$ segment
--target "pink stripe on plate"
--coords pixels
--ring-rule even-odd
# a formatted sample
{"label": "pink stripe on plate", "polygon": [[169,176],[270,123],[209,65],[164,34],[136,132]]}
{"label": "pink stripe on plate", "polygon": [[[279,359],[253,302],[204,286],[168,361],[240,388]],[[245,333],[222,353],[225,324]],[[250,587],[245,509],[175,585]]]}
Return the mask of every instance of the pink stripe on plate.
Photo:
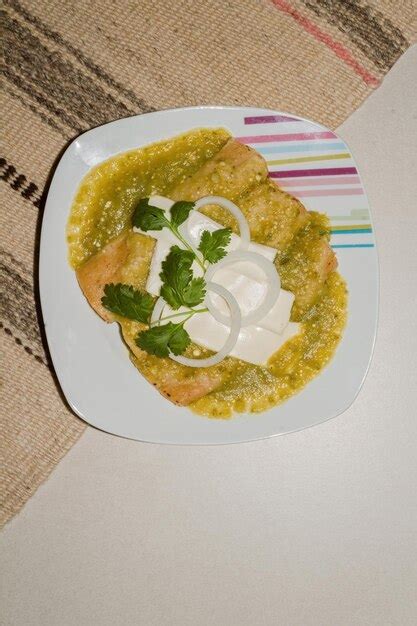
{"label": "pink stripe on plate", "polygon": [[271,123],[286,122],[293,122],[302,121],[296,118],[283,115],[263,115],[265,116],[260,116],[244,117],[244,125],[255,124]]}
{"label": "pink stripe on plate", "polygon": [[303,190],[300,191],[292,190],[292,192],[295,196],[299,198],[303,197],[326,196],[344,196],[363,195],[363,188],[348,188],[346,189],[325,189]]}
{"label": "pink stripe on plate", "polygon": [[325,177],[310,179],[312,178],[290,179],[280,179],[279,182],[280,186],[287,187],[299,187],[327,185],[349,185],[360,184],[360,180],[358,176],[340,176],[338,177]]}
{"label": "pink stripe on plate", "polygon": [[341,175],[358,174],[356,167],[341,167],[339,168],[323,168],[284,170],[274,171],[269,173],[270,178],[284,178],[305,177],[310,176],[315,177],[320,176],[334,176]]}
{"label": "pink stripe on plate", "polygon": [[236,137],[236,140],[242,143],[262,143],[291,141],[325,139],[333,139],[338,138],[332,131],[325,131],[321,132],[303,133],[279,134],[270,135],[250,136]]}

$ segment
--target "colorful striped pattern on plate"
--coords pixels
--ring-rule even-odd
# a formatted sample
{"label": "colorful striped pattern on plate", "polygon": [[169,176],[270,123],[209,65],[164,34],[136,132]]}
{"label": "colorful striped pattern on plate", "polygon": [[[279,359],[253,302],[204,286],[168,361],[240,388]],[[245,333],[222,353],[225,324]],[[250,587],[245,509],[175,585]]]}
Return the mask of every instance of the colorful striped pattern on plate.
{"label": "colorful striped pattern on plate", "polygon": [[270,175],[281,187],[302,200],[307,209],[327,213],[331,222],[331,246],[336,249],[346,249],[371,248],[375,245],[366,198],[355,163],[346,144],[331,131],[317,129],[317,126],[307,121],[283,114],[250,116],[244,118],[244,125],[253,127],[259,125],[259,134],[238,136],[237,140],[252,146],[266,157]]}

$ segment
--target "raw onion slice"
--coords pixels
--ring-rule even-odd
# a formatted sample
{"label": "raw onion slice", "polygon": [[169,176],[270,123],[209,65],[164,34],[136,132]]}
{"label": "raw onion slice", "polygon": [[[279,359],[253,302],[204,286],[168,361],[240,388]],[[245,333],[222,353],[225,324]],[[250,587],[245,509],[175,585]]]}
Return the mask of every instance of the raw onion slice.
{"label": "raw onion slice", "polygon": [[238,206],[231,201],[221,196],[205,196],[197,201],[195,204],[195,210],[198,210],[202,207],[214,204],[222,207],[231,212],[237,220],[239,226],[240,236],[239,249],[243,250],[247,250],[250,242],[250,230],[246,218]]}
{"label": "raw onion slice", "polygon": [[[267,314],[275,304],[279,296],[281,285],[280,277],[274,264],[263,256],[255,252],[244,250],[233,251],[216,263],[209,266],[205,276],[206,280],[210,281],[218,270],[227,265],[233,264],[237,262],[250,262],[256,264],[264,273],[267,280],[267,291],[266,296],[258,308],[251,312],[241,318],[241,326],[244,327],[256,323],[266,316]],[[218,310],[210,298],[209,293],[206,296],[206,306],[217,321],[225,325],[230,326],[233,321],[230,316],[225,315]]]}
{"label": "raw onion slice", "polygon": [[[213,366],[222,361],[234,348],[238,339],[241,326],[241,316],[240,309],[236,300],[232,294],[226,289],[220,285],[211,282],[207,282],[206,287],[207,291],[213,291],[223,298],[228,304],[230,311],[230,333],[223,347],[215,354],[207,358],[199,359],[188,358],[183,356],[170,353],[169,357],[173,360],[183,365],[190,367],[196,367],[200,368]],[[166,304],[161,296],[156,303],[151,318],[151,324],[160,319],[163,310]],[[183,315],[187,315],[186,311]]]}
{"label": "raw onion slice", "polygon": [[[163,298],[160,296],[157,300],[153,309],[150,322],[153,326],[155,322],[159,321],[162,315],[163,310],[167,304]],[[183,314],[186,315],[186,313]]]}
{"label": "raw onion slice", "polygon": [[153,195],[149,197],[149,204],[156,207],[164,210],[165,211],[169,211],[172,206],[174,203],[174,201],[167,197],[158,195]]}

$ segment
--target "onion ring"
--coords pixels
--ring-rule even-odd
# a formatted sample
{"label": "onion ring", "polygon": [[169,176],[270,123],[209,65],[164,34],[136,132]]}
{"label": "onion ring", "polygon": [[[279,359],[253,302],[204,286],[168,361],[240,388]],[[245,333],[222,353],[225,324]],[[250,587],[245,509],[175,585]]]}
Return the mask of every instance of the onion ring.
{"label": "onion ring", "polygon": [[237,220],[239,227],[240,238],[239,249],[244,250],[248,248],[250,241],[250,232],[247,220],[238,206],[231,201],[221,196],[206,196],[195,202],[195,210],[199,210],[203,206],[214,204],[222,207],[231,212]]}
{"label": "onion ring", "polygon": [[[263,256],[255,252],[243,250],[232,251],[216,263],[209,266],[205,276],[206,280],[210,281],[218,270],[227,265],[243,261],[255,263],[264,273],[267,279],[268,287],[266,295],[260,306],[255,310],[241,318],[241,328],[258,322],[268,313],[275,304],[280,293],[281,283],[279,275],[274,264]],[[231,318],[225,315],[218,310],[213,303],[208,293],[205,302],[210,312],[217,321],[227,326],[231,326]]]}

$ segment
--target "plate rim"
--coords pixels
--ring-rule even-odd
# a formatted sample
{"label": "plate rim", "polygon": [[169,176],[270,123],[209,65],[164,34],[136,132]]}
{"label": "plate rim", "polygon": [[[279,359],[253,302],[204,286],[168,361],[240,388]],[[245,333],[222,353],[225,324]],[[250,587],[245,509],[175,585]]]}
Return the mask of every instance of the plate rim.
{"label": "plate rim", "polygon": [[[375,283],[376,287],[375,314],[371,345],[363,374],[354,394],[335,412],[326,417],[305,425],[301,425],[292,429],[232,440],[218,441],[178,441],[149,439],[121,433],[89,421],[88,417],[80,410],[72,397],[68,395],[64,388],[60,370],[57,366],[47,324],[45,320],[45,292],[44,263],[46,240],[45,234],[48,211],[53,203],[54,183],[61,165],[78,140],[96,132],[101,129],[137,119],[151,118],[161,114],[178,113],[190,111],[228,111],[232,112],[255,111],[263,114],[267,113],[291,117],[327,130],[332,130],[320,123],[290,112],[254,106],[212,105],[195,105],[183,107],[171,107],[125,117],[110,121],[88,129],[84,131],[71,140],[56,160],[48,188],[41,222],[38,264],[38,276],[39,292],[42,314],[42,322],[46,337],[48,350],[54,373],[65,401],[77,416],[91,426],[103,432],[109,433],[124,438],[149,443],[181,446],[210,445],[229,445],[259,441],[282,435],[295,433],[328,421],[341,415],[351,407],[360,393],[369,372],[373,358],[379,326],[380,282],[380,270],[378,252],[378,244],[372,214],[360,170],[358,176],[367,201],[375,244],[373,251],[375,258]],[[301,395],[306,387],[319,378],[329,365],[328,363],[320,374],[297,393],[282,404],[290,401],[293,397]],[[354,157],[346,141],[335,133],[338,138],[346,145],[352,158],[355,163]],[[66,222],[68,216],[69,207],[63,207]],[[195,418],[204,420],[209,418],[193,414]],[[114,152],[113,156],[129,150],[128,148],[119,152]],[[276,405],[268,411],[272,411],[283,405]],[[253,419],[257,419],[257,414],[249,414]],[[215,423],[225,420],[209,420]],[[153,140],[148,143],[155,143],[161,140]],[[186,406],[182,408],[186,411],[191,412]],[[198,127],[191,124],[190,129]],[[112,157],[106,157],[102,162]],[[208,120],[207,124],[212,125]],[[95,166],[91,165],[89,169]]]}

